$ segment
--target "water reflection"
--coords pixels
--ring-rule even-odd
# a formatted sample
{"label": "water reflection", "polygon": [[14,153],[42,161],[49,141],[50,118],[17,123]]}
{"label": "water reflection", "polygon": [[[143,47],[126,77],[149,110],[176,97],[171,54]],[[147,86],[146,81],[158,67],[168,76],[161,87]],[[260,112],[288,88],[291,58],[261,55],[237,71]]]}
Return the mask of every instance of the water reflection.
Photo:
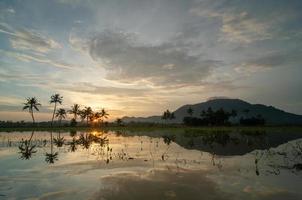
{"label": "water reflection", "polygon": [[[215,130],[207,131],[183,130],[178,132],[164,131],[141,132],[118,131],[94,131],[48,132],[0,133],[0,194],[21,199],[34,198],[39,191],[55,192],[62,190],[62,198],[65,199],[76,192],[80,199],[87,199],[84,193],[94,187],[95,199],[134,199],[139,196],[149,195],[151,199],[165,199],[169,198],[186,199],[187,194],[192,199],[200,199],[213,196],[213,199],[223,199],[227,195],[232,199],[273,199],[279,194],[287,200],[290,194],[297,199],[302,196],[302,192],[298,189],[302,179],[302,134],[298,132],[246,131],[235,130],[229,131],[219,131]],[[265,192],[270,192],[274,197],[264,198]],[[29,190],[27,188],[38,185],[38,190]],[[212,194],[208,194],[208,190],[212,190]],[[136,191],[129,194],[129,190]],[[24,195],[30,193],[34,195]]]}
{"label": "water reflection", "polygon": [[45,161],[50,164],[52,164],[56,161],[58,160],[58,152],[54,152],[53,149],[53,134],[54,133],[50,132],[50,153],[47,153],[46,151],[45,156]]}
{"label": "water reflection", "polygon": [[[32,131],[32,132],[29,139],[25,139],[24,141],[23,137],[21,141],[20,140],[20,145],[18,147],[20,151],[18,152],[21,154],[20,158],[23,159],[29,160],[32,156],[34,154],[37,152],[36,149],[36,145],[32,144],[31,141],[33,137],[34,133],[34,131]],[[9,146],[11,146],[11,142],[10,141]]]}
{"label": "water reflection", "polygon": [[[283,169],[296,174],[302,170],[302,141],[297,139],[301,138],[302,134],[288,134],[268,133],[264,131],[215,131],[207,132],[185,131],[181,133],[154,132],[150,133],[141,133],[123,132],[119,131],[115,132],[80,132],[72,131],[68,134],[59,132],[57,133],[49,132],[49,139],[36,139],[33,141],[34,132],[32,132],[28,139],[22,138],[18,147],[21,159],[29,159],[40,150],[46,148],[45,159],[46,163],[53,164],[59,160],[59,154],[68,152],[73,153],[84,150],[98,160],[102,160],[107,164],[114,160],[141,160],[145,162],[151,161],[153,167],[161,161],[169,165],[173,164],[178,168],[199,164],[201,165],[204,153],[207,153],[209,162],[214,167],[220,170],[222,169],[226,156],[240,156],[248,154],[254,155],[255,175],[279,175]],[[189,152],[184,152],[187,150],[199,150],[199,157]],[[57,136],[53,137],[54,133]]]}
{"label": "water reflection", "polygon": [[69,148],[69,151],[74,152],[77,150],[78,140],[73,136],[71,141],[70,141],[65,144],[69,146],[68,150]]}
{"label": "water reflection", "polygon": [[269,149],[262,151],[256,151],[255,154],[255,167],[256,175],[260,176],[260,171],[265,175],[269,174],[278,175],[281,173],[281,170],[287,170],[291,172],[296,174],[302,170],[302,141],[298,139],[298,141],[291,142],[280,146],[279,148],[273,149]]}
{"label": "water reflection", "polygon": [[60,130],[56,138],[53,138],[53,143],[58,147],[62,147],[63,146],[65,141],[64,137],[61,137],[60,132]]}

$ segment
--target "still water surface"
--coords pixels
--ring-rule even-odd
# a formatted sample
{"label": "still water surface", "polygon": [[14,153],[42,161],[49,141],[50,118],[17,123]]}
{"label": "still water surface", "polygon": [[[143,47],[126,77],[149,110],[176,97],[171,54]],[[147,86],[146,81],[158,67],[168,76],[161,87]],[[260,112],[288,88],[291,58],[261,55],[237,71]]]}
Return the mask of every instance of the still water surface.
{"label": "still water surface", "polygon": [[21,132],[0,133],[0,199],[146,199],[275,199],[302,199],[302,133],[293,131],[210,131],[183,131],[173,132],[165,131],[141,132],[121,132],[117,131],[99,132]]}

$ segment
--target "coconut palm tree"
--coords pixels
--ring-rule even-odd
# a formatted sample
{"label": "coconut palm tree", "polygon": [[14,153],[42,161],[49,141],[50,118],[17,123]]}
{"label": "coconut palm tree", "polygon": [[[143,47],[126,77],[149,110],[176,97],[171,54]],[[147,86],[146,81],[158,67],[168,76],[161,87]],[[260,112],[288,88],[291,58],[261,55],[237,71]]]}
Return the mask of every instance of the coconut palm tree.
{"label": "coconut palm tree", "polygon": [[77,116],[80,115],[80,105],[78,104],[73,104],[75,105],[71,106],[71,108],[68,112],[69,114],[73,114],[74,116],[74,120],[76,121],[77,120]]}
{"label": "coconut palm tree", "polygon": [[55,105],[54,104],[54,109],[52,118],[51,127],[53,126],[53,121],[55,116],[57,103],[62,104],[63,98],[63,97],[59,95],[61,94],[55,94],[53,95],[52,95],[50,100],[50,104],[54,103]]}
{"label": "coconut palm tree", "polygon": [[81,123],[82,122],[86,119],[86,113],[83,111],[86,109],[81,109],[83,110],[79,110],[79,115],[81,119]]}
{"label": "coconut palm tree", "polygon": [[57,110],[55,117],[58,118],[59,122],[60,126],[61,124],[62,119],[64,119],[66,118],[66,110],[61,108]]}
{"label": "coconut palm tree", "polygon": [[123,122],[121,118],[117,118],[116,121],[117,125],[120,126],[121,126]]}
{"label": "coconut palm tree", "polygon": [[93,112],[91,108],[92,107],[86,107],[82,110],[81,115],[82,119],[86,119],[86,124],[88,125],[89,120],[93,114]]}
{"label": "coconut palm tree", "polygon": [[94,112],[90,117],[90,121],[94,121],[99,123],[101,119],[102,115],[101,116],[101,112]]}
{"label": "coconut palm tree", "polygon": [[25,103],[24,104],[23,110],[29,109],[28,110],[32,118],[33,122],[33,124],[35,124],[34,111],[34,110],[39,111],[38,106],[42,106],[41,105],[35,97],[30,97],[32,98],[27,98]]}
{"label": "coconut palm tree", "polygon": [[[67,118],[66,117],[66,110],[61,108],[57,110],[56,115],[55,117],[58,118],[59,122],[59,125],[61,125],[62,118],[63,119]],[[58,147],[62,147],[64,143],[65,140],[63,136],[62,138],[60,135],[60,130],[56,139],[55,137],[54,139],[53,139],[56,146]]]}
{"label": "coconut palm tree", "polygon": [[171,114],[172,113],[168,110],[164,111],[164,112],[162,116],[162,119],[166,120],[169,119],[169,118]]}
{"label": "coconut palm tree", "polygon": [[187,113],[192,117],[194,111],[193,110],[190,106],[187,110]]}
{"label": "coconut palm tree", "polygon": [[170,110],[167,110],[163,113],[162,118],[162,119],[167,120],[171,120],[176,118],[174,113],[169,111]]}
{"label": "coconut palm tree", "polygon": [[109,115],[109,113],[103,108],[100,113],[101,113],[101,118],[106,118],[107,119]]}

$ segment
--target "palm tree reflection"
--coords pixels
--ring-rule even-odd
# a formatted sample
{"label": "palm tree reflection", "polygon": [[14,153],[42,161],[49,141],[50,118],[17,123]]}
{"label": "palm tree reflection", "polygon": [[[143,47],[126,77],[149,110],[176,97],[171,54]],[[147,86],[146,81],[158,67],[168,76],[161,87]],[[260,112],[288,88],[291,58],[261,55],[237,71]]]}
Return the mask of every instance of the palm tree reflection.
{"label": "palm tree reflection", "polygon": [[51,140],[50,140],[51,142],[51,146],[50,151],[51,149],[50,153],[45,153],[45,161],[50,164],[52,164],[56,161],[58,160],[58,152],[53,153],[53,139],[52,132],[50,134]]}
{"label": "palm tree reflection", "polygon": [[69,146],[69,151],[74,152],[77,150],[78,141],[74,136],[71,141],[66,144]]}
{"label": "palm tree reflection", "polygon": [[24,140],[22,139],[19,146],[18,147],[20,151],[18,152],[21,154],[20,158],[23,159],[29,160],[32,156],[34,154],[38,151],[35,150],[36,146],[37,145],[33,145],[31,142],[32,138],[34,134],[34,131],[32,131],[32,133],[29,139],[30,140]]}
{"label": "palm tree reflection", "polygon": [[[175,148],[180,144],[190,149],[202,147],[208,150],[206,151],[201,148],[200,152],[208,152],[212,166],[221,169],[224,162],[224,156],[227,150],[236,148],[236,154],[241,148],[250,147],[248,150],[253,149],[248,145],[255,145],[255,149],[261,141],[263,144],[266,138],[265,134],[253,134],[245,133],[235,134],[226,132],[208,133],[203,132],[199,134],[187,132],[182,135],[167,134],[157,138],[153,136],[145,137],[139,136],[139,140],[135,143],[139,148],[138,153],[133,156],[133,150],[131,141],[122,141],[121,135],[126,138],[128,133],[124,132],[121,134],[117,133],[113,135],[113,141],[118,142],[119,147],[113,151],[112,146],[117,143],[110,144],[109,141],[112,137],[104,132],[84,132],[78,135],[74,132],[71,132],[71,137],[66,136],[66,141],[59,131],[55,139],[50,131],[50,152],[45,153],[45,162],[52,164],[58,160],[58,152],[55,152],[54,147],[65,147],[70,152],[81,151],[80,145],[84,149],[88,149],[88,153],[108,164],[112,162],[112,160],[117,159],[121,161],[126,161],[134,159],[148,161],[146,152],[150,151],[150,160],[154,166],[156,161],[162,161],[168,164],[172,164],[174,158],[177,168],[184,167],[190,162],[199,163],[196,161],[190,161],[187,156],[181,157],[180,152],[175,152]],[[252,152],[255,156],[253,161],[254,165],[254,172],[256,176],[267,175],[279,175],[284,169],[293,173],[298,173],[302,171],[302,140],[285,143],[277,147],[271,148],[271,146]],[[37,152],[35,147],[42,148],[49,147],[47,140],[35,140],[34,145],[32,142],[34,132],[32,132],[29,139],[20,141],[19,147],[20,159],[29,159]],[[143,144],[147,145],[148,140],[150,140],[149,148],[143,148]]]}
{"label": "palm tree reflection", "polygon": [[58,147],[62,147],[63,146],[65,141],[64,137],[61,137],[60,135],[60,131],[59,131],[58,135],[55,139],[54,137],[53,140],[54,144]]}

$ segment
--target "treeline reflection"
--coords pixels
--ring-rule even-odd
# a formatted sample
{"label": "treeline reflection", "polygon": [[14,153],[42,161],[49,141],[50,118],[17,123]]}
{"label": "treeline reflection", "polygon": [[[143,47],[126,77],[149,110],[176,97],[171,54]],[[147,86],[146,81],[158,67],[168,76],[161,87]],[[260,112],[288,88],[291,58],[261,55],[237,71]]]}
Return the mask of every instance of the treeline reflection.
{"label": "treeline reflection", "polygon": [[[203,132],[185,131],[182,133],[157,132],[147,133],[132,133],[120,131],[112,132],[84,132],[78,133],[75,131],[71,131],[68,136],[59,132],[55,133],[49,132],[49,139],[33,139],[35,134],[33,131],[27,138],[23,138],[18,142],[19,158],[23,160],[29,160],[42,149],[47,149],[44,154],[46,163],[52,164],[60,159],[60,149],[65,149],[70,152],[75,152],[79,150],[91,150],[90,153],[95,155],[107,164],[114,159],[123,160],[133,160],[138,158],[133,154],[129,154],[127,139],[122,145],[125,147],[114,152],[110,140],[111,136],[123,138],[130,138],[136,136],[141,139],[137,145],[138,151],[144,152],[143,144],[149,143],[149,154],[150,158],[144,158],[144,161],[150,161],[154,162],[160,160],[165,163],[170,157],[171,152],[170,150],[171,144],[175,143],[185,149],[192,149],[199,150],[201,153],[206,152],[211,155],[211,163],[219,169],[223,168],[223,163],[218,159],[225,156],[242,156],[249,153],[254,155],[255,175],[279,175],[283,169],[298,174],[302,169],[302,142],[300,134],[284,135],[283,136],[273,133],[268,133],[264,131],[255,131],[251,132],[245,131],[221,131]],[[179,164],[188,162],[187,158],[175,158],[174,163]],[[14,142],[7,140],[7,146],[13,146]],[[160,155],[155,154],[156,148],[162,150]],[[155,149],[150,148],[152,144]],[[197,163],[200,161],[193,161]]]}

